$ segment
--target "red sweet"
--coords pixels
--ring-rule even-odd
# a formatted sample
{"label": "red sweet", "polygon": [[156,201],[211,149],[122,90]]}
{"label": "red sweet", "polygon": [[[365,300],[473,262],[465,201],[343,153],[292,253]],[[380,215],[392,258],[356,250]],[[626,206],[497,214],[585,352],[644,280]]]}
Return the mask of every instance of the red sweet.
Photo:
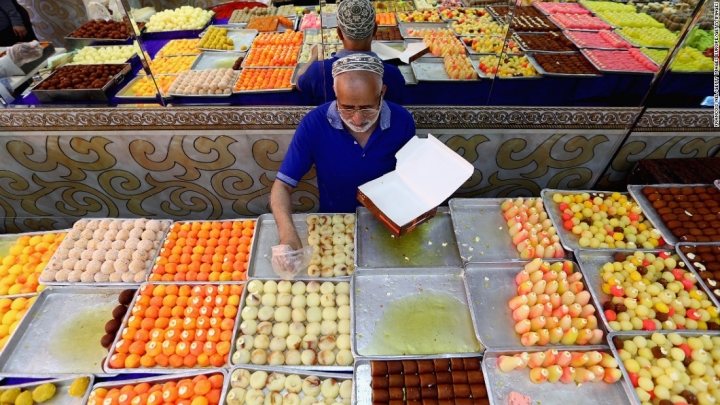
{"label": "red sweet", "polygon": [[685,290],[688,291],[692,290],[692,289],[694,286],[694,284],[692,280],[687,278],[683,278],[681,281]]}
{"label": "red sweet", "polygon": [[677,268],[675,270],[674,268],[671,272],[677,281],[679,281],[683,279],[683,271]]}
{"label": "red sweet", "polygon": [[658,256],[663,259],[667,259],[667,258],[671,257],[671,255],[670,253],[666,251],[663,251],[659,253]]}
{"label": "red sweet", "polygon": [[633,373],[628,373],[630,380],[633,386],[634,387],[638,387],[638,383],[639,377],[637,374]]}
{"label": "red sweet", "polygon": [[689,318],[697,321],[698,320],[701,318],[699,312],[696,310],[691,308],[686,311],[686,316]]}
{"label": "red sweet", "polygon": [[615,321],[617,316],[614,310],[605,310],[604,313],[606,318],[609,322],[614,321]]}
{"label": "red sweet", "polygon": [[688,344],[684,343],[678,346],[681,350],[683,350],[686,356],[687,357],[691,357],[692,353],[692,349],[690,348]]}
{"label": "red sweet", "polygon": [[657,328],[655,322],[652,321],[654,320],[648,319],[644,320],[643,321],[643,329],[646,330],[650,331],[658,329]]}
{"label": "red sweet", "polygon": [[611,294],[617,297],[621,297],[625,294],[624,293],[622,286],[618,285],[613,285],[610,289]]}

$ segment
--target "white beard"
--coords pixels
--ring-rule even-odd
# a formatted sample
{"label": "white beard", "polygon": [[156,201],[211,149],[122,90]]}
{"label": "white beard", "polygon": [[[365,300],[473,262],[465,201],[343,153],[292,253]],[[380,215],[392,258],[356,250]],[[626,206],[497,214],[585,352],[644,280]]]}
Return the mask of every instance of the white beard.
{"label": "white beard", "polygon": [[355,125],[352,121],[344,119],[341,115],[342,120],[349,129],[354,132],[361,133],[365,133],[376,123],[379,118],[379,113],[372,119],[363,121],[363,123],[359,126]]}

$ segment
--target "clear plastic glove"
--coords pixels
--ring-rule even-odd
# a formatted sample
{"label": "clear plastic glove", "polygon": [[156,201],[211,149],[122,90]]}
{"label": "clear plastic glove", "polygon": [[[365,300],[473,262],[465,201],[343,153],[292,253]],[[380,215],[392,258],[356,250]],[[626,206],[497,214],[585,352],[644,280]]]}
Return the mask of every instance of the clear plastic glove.
{"label": "clear plastic glove", "polygon": [[312,246],[305,247],[298,250],[294,250],[288,245],[278,245],[272,247],[272,259],[271,261],[274,272],[284,280],[291,280],[301,271],[307,268],[312,258]]}
{"label": "clear plastic glove", "polygon": [[6,51],[11,60],[18,66],[20,66],[38,59],[43,55],[43,49],[37,40],[26,43],[19,43],[11,47]]}

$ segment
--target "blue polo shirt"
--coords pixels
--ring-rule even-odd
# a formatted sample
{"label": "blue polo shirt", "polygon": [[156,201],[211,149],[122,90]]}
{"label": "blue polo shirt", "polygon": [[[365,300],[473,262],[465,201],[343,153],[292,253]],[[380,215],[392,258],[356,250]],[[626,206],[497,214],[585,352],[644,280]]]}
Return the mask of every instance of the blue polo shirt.
{"label": "blue polo shirt", "polygon": [[[301,91],[310,95],[312,103],[316,105],[335,100],[336,96],[333,88],[332,65],[338,59],[354,54],[359,53],[371,55],[377,57],[374,52],[354,51],[348,51],[343,49],[335,53],[332,58],[320,61],[316,61],[311,64],[303,75],[298,78],[298,86]],[[398,104],[402,104],[405,85],[405,80],[400,71],[396,66],[383,62],[385,71],[384,70],[383,82],[387,87],[384,99]]]}
{"label": "blue polo shirt", "polygon": [[396,165],[395,153],[407,143],[415,134],[415,126],[411,115],[407,110],[391,102],[383,102],[378,123],[364,148],[360,146],[351,134],[345,129],[334,101],[317,107],[303,118],[295,133],[277,176],[278,179],[295,188],[303,176],[315,165],[320,198],[320,212],[352,213],[360,205],[357,199],[357,189],[361,185],[394,170]]}

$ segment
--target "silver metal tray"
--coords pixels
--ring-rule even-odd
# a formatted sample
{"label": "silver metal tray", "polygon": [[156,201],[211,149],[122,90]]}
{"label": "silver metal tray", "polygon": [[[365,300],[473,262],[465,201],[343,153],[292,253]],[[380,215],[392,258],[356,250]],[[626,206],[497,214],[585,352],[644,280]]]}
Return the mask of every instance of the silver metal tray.
{"label": "silver metal tray", "polygon": [[[122,338],[122,333],[117,333],[102,365],[103,369],[118,374],[160,373],[173,374],[188,372],[192,370],[197,371],[211,369],[214,367],[203,367],[197,366],[193,368],[184,367],[180,368],[155,366],[153,367],[123,368],[119,369],[111,368],[109,363],[110,359],[115,353],[115,348],[117,344]],[[200,283],[178,282],[148,282],[141,285],[134,296],[132,301],[128,306],[128,310],[123,318],[119,331],[123,331],[127,327],[129,318],[132,316],[132,309],[135,305],[140,295],[139,293],[144,285],[148,284],[157,285],[186,285],[195,286]],[[201,285],[209,285],[218,286],[222,284],[218,282],[206,282]],[[240,311],[238,310],[235,321],[236,327],[240,318]],[[231,344],[235,343],[233,338]],[[243,286],[243,295],[245,290]]]}
{"label": "silver metal tray", "polygon": [[126,385],[136,385],[140,383],[146,382],[152,385],[155,383],[162,383],[172,381],[178,382],[177,381],[188,378],[193,378],[200,375],[222,374],[224,378],[219,404],[224,405],[226,393],[225,387],[229,381],[228,371],[223,368],[212,368],[214,369],[200,370],[184,370],[180,373],[169,374],[165,375],[157,375],[150,377],[111,381],[95,384],[92,388],[91,392],[99,388],[109,389],[116,388],[121,388]]}
{"label": "silver metal tray", "polygon": [[[527,57],[530,62],[539,73],[544,76],[567,77],[582,77],[584,78],[599,77],[603,75],[598,72],[597,74],[571,74],[557,73],[547,72],[540,64],[534,57],[534,52],[527,52],[525,56]],[[579,52],[568,52],[564,55],[569,55],[573,54],[580,55],[582,54]]]}
{"label": "silver metal tray", "polygon": [[[248,292],[248,288],[243,288],[238,312],[235,327],[233,331],[232,343],[228,358],[228,364],[230,368],[237,367],[256,367],[256,365],[250,364],[234,364],[231,359],[237,350],[236,341],[240,336],[240,325],[242,320],[241,313],[244,307]],[[315,365],[311,366],[301,365],[283,365],[278,367],[284,370],[313,370],[332,372],[343,372],[352,371],[352,365],[346,366],[333,365],[329,366],[325,365]],[[329,281],[336,285],[341,282],[346,282],[351,283],[350,277],[342,277],[330,279],[325,279],[305,277],[296,277],[291,282],[302,281],[306,283],[313,281],[323,283]],[[352,328],[354,320],[352,283],[350,286],[350,301],[349,305],[351,309],[350,321],[351,327],[351,342],[353,333]],[[263,278],[264,281],[273,280],[279,280],[276,278]],[[248,279],[248,283],[254,280],[260,280],[257,278],[252,279]],[[336,347],[334,351],[336,355],[338,350]],[[307,320],[302,324],[307,325]],[[354,352],[353,357],[358,357]]]}
{"label": "silver metal tray", "polygon": [[475,81],[480,79],[478,71],[477,60],[469,59],[475,71],[478,75],[478,79],[451,79],[446,72],[444,64],[444,58],[434,57],[432,58],[419,58],[411,63],[413,73],[417,81],[451,82],[456,82]]}
{"label": "silver metal tray", "polygon": [[651,223],[661,234],[666,243],[673,246],[680,242],[678,238],[672,234],[649,200],[645,196],[642,192],[643,188],[648,187],[660,188],[683,187],[693,187],[697,186],[710,187],[713,185],[707,184],[662,184],[658,185],[628,185],[628,192],[641,208],[646,217]]}
{"label": "silver metal tray", "polygon": [[432,30],[445,29],[451,28],[447,22],[435,23],[422,23],[398,22],[398,28],[403,39],[423,39],[420,37],[412,37],[407,34],[407,28],[420,29],[428,29]]}
{"label": "silver metal tray", "polygon": [[[510,38],[516,43],[517,43],[519,48],[524,52],[542,53],[555,54],[570,54],[577,53],[579,50],[554,51],[538,49],[531,49],[528,47],[526,47],[519,35],[544,35],[551,32],[538,33],[530,32],[514,32]],[[555,31],[550,31],[552,32],[566,37],[568,37],[562,32],[559,33]]]}
{"label": "silver metal tray", "polygon": [[[230,93],[226,94],[184,94],[172,93],[168,92],[169,96],[179,97],[196,98],[226,98],[231,97],[233,93],[232,89],[232,85],[230,88]],[[239,75],[239,71],[234,71],[235,73],[231,83],[236,83],[238,79]],[[178,74],[178,79],[181,74]]]}
{"label": "silver metal tray", "polygon": [[[555,18],[553,14],[547,17],[547,18],[561,30],[574,30],[578,28],[571,28],[566,26]],[[612,30],[612,26],[611,26],[601,19],[592,14],[586,16],[597,18],[596,19],[603,23],[607,25],[607,27],[595,29],[585,29],[583,30],[591,31]]]}
{"label": "silver metal tray", "polygon": [[[21,384],[13,385],[0,386],[1,390],[7,390],[11,388],[20,388],[30,390],[43,384],[49,383],[55,385],[56,389],[55,395],[48,401],[43,402],[44,405],[83,405],[87,403],[95,377],[91,374],[81,374],[83,375],[59,376],[55,375],[55,378],[49,380],[35,381]],[[82,377],[88,378],[90,382],[83,395],[79,397],[70,396],[68,390],[74,380]],[[48,378],[44,375],[21,374],[14,374],[7,377],[27,379]]]}
{"label": "silver metal tray", "polygon": [[[342,45],[342,42],[326,42],[322,34],[323,30],[328,30],[327,28],[322,29],[313,28],[311,29],[307,29],[303,31],[303,44],[324,44],[329,45],[338,44]],[[314,41],[309,41],[309,35],[320,35],[320,42]]]}
{"label": "silver metal tray", "polygon": [[[247,52],[250,48],[254,39],[257,35],[258,31],[254,29],[243,29],[231,27],[228,27],[227,33],[227,37],[233,40],[234,50],[236,52]],[[203,51],[216,52],[226,52],[228,51],[206,48],[197,48]],[[245,50],[242,50],[242,46],[246,46]],[[203,37],[202,33],[200,36]]]}
{"label": "silver metal tray", "polygon": [[[481,78],[495,79],[496,78],[499,80],[530,80],[539,79],[543,77],[538,71],[538,75],[532,76],[522,76],[502,77],[498,77],[495,73],[491,76],[488,75],[480,69],[478,68],[479,73]],[[509,54],[508,57],[519,56],[524,56],[524,52],[523,54]],[[501,57],[494,54],[486,55],[487,56],[492,56],[496,58],[500,58]],[[479,64],[479,59],[478,62]]]}
{"label": "silver metal tray", "polygon": [[[184,56],[197,56],[201,54],[200,50],[196,53],[173,54],[163,55],[162,53],[169,44],[175,40],[170,40],[155,54],[153,59],[160,57]],[[179,39],[177,40],[183,40],[181,39],[183,38]]]}
{"label": "silver metal tray", "polygon": [[[581,51],[584,55],[599,71],[604,72],[610,73],[631,74],[649,74],[653,75],[657,72],[649,71],[644,71],[622,70],[615,70],[603,68],[597,65],[593,59],[589,54],[588,49],[581,49]],[[652,62],[652,60],[646,56],[645,57]],[[595,50],[601,52],[603,50]]]}
{"label": "silver metal tray", "polygon": [[[601,290],[604,281],[599,273],[603,265],[608,262],[614,262],[614,253],[619,252],[629,255],[637,251],[652,253],[657,253],[669,250],[657,249],[649,250],[645,249],[635,250],[624,250],[620,249],[604,250],[585,250],[579,249],[574,251],[580,270],[583,275],[583,280],[589,291],[596,306],[602,309],[602,304],[612,298]],[[601,309],[598,314],[595,314],[599,321],[607,331],[611,332],[615,331],[610,326],[604,313]],[[632,331],[617,331],[622,333],[633,334],[643,333],[642,329]],[[667,331],[668,333],[673,331]]]}
{"label": "silver metal tray", "polygon": [[242,57],[246,54],[243,52],[203,52],[198,58],[197,57],[189,70],[196,71],[201,71],[207,69],[219,69],[219,67],[214,66],[212,64],[222,60],[229,59],[233,59],[233,63],[240,57]]}
{"label": "silver metal tray", "polygon": [[[647,332],[643,331],[640,333],[630,333],[626,332],[618,333],[611,333],[608,338],[609,347],[617,361],[618,359],[619,368],[622,372],[624,381],[630,381],[629,374],[626,369],[622,360],[620,360],[619,349],[614,344],[612,339],[616,337],[624,341],[639,336],[645,337],[648,340],[654,332]],[[696,337],[704,335],[717,335],[717,333],[712,333],[709,331],[697,331],[678,330],[674,331],[660,331],[659,333],[666,335],[672,332],[678,334],[683,337]],[[633,388],[628,393],[631,404],[636,405],[643,405]]]}
{"label": "silver metal tray", "polygon": [[412,68],[412,66],[406,65],[400,65],[398,67],[405,80],[405,84],[408,85],[417,85],[417,80],[414,75]]}
{"label": "silver metal tray", "polygon": [[462,259],[460,258],[454,233],[450,213],[448,207],[438,207],[436,216],[427,222],[419,226],[408,234],[398,238],[393,237],[389,230],[364,207],[358,207],[356,217],[355,258],[355,266],[364,268],[443,267],[457,268],[462,266]]}
{"label": "silver metal tray", "polygon": [[[439,358],[473,356],[485,350],[480,343],[476,341],[476,337],[469,324],[463,324],[454,334],[464,334],[468,340],[478,344],[464,351],[418,354],[404,354],[400,351],[384,353],[372,350],[374,336],[383,333],[387,337],[388,331],[378,330],[378,326],[390,303],[406,297],[423,295],[427,296],[428,292],[442,293],[459,301],[462,306],[467,306],[468,302],[463,283],[462,268],[426,268],[402,269],[389,267],[382,269],[357,269],[353,275],[351,283],[351,303],[352,307],[351,324],[352,350],[354,355],[370,358],[396,359],[411,358]],[[471,316],[469,309],[467,315]],[[423,310],[418,308],[419,313]]]}
{"label": "silver metal tray", "polygon": [[[589,32],[597,34],[600,32],[597,31],[573,30],[564,30],[563,32],[568,39],[575,44],[578,48],[583,49],[589,49],[612,50],[622,50],[628,48],[616,48],[608,46],[606,47],[593,47],[582,45],[577,39],[572,37],[574,32]],[[616,35],[623,41],[627,42],[627,40],[611,31]]]}
{"label": "silver metal tray", "polygon": [[[109,282],[60,282],[55,281],[49,282],[40,281],[40,284],[51,286],[74,286],[78,287],[83,286],[93,287],[106,286],[133,288],[137,288],[141,283]],[[160,244],[153,256],[148,260],[151,262],[151,266],[146,269],[146,276],[150,273],[154,262],[156,261],[163,246],[164,241],[167,237],[167,235],[173,224],[173,220],[168,220],[158,219],[158,221],[168,223],[167,227],[164,232],[162,240],[159,240]],[[109,219],[115,221],[135,220],[136,219],[122,218],[92,218],[92,220],[96,220]],[[43,272],[47,270],[47,268],[43,270]],[[64,239],[63,244],[66,243]],[[60,247],[63,247],[62,243]]]}
{"label": "silver metal tray", "polygon": [[[244,68],[254,68],[263,69],[284,68],[294,68],[297,64],[297,59],[296,57],[295,64],[294,65],[286,66],[252,66],[248,65],[248,60],[250,59],[250,55],[254,52],[254,50],[259,48],[252,48],[247,54],[247,55],[243,61],[241,67]],[[300,54],[299,50],[297,56],[298,58]]]}
{"label": "silver metal tray", "polygon": [[101,46],[128,45],[133,45],[126,43],[132,39],[129,35],[127,38],[121,39],[97,38],[78,38],[66,36],[67,37],[62,38],[69,44],[71,49],[77,49],[94,44]]}
{"label": "silver metal tray", "polygon": [[[276,222],[272,214],[263,214],[258,217],[255,229],[255,233],[250,251],[250,256],[247,274],[249,278],[259,278],[264,280],[273,279],[278,280],[281,278],[274,272],[271,262],[272,254],[271,247],[279,244],[279,236]],[[307,246],[308,232],[307,217],[311,214],[292,214],[293,223],[299,236],[303,246]],[[308,280],[329,281],[334,280],[339,278],[335,278],[309,277],[306,269],[296,275],[296,279],[308,278]],[[355,252],[357,258],[357,239]],[[335,215],[331,214],[321,213],[320,215]],[[356,235],[357,233],[357,217],[356,219]]]}
{"label": "silver metal tray", "polygon": [[[566,250],[573,251],[576,249],[593,249],[591,248],[585,248],[579,245],[579,236],[567,230],[562,226],[561,213],[559,209],[559,204],[554,202],[552,198],[553,194],[559,193],[563,196],[570,195],[575,195],[585,193],[591,193],[608,195],[614,192],[602,191],[580,190],[570,190],[542,189],[541,196],[544,202],[544,207],[556,230],[562,245]],[[623,249],[609,248],[596,248],[597,251],[616,251]],[[628,193],[619,193],[622,195],[628,195]],[[644,208],[642,213],[645,213]]]}
{"label": "silver metal tray", "polygon": [[[291,78],[291,85],[294,87],[284,88],[269,89],[247,90],[235,90],[233,85],[232,94],[245,94],[272,93],[291,92],[296,84],[293,81],[297,72],[299,64],[294,67],[294,68],[293,76]],[[263,69],[268,69],[263,67],[249,67],[244,70]],[[289,69],[293,68],[293,67],[287,67],[283,68],[277,68],[280,69]],[[235,84],[239,79],[239,75],[234,82]],[[242,71],[239,72],[242,74]]]}
{"label": "silver metal tray", "polygon": [[[157,262],[159,258],[159,251],[158,254],[153,261],[153,265],[147,273],[144,283],[163,284],[170,283],[168,284],[195,285],[222,284],[245,284],[245,281],[187,281],[178,282],[176,281],[169,282],[157,281],[150,281],[149,279],[152,274]],[[233,219],[213,221],[201,220],[179,221],[175,223],[182,224],[200,223],[211,222],[221,222],[219,223],[228,222],[243,221],[248,220],[246,217],[242,219]],[[161,250],[168,240],[167,235],[174,224],[169,227],[162,245],[161,244]],[[251,239],[251,244],[249,247],[249,252],[252,252],[252,247],[255,240],[254,235]],[[257,222],[256,220],[252,219],[252,221]]]}
{"label": "silver metal tray", "polygon": [[31,232],[18,233],[10,234],[11,233],[4,234],[0,234],[0,257],[4,257],[8,255],[10,247],[16,244],[19,238],[25,236],[41,236],[47,234],[52,234],[67,233],[72,229],[65,229],[63,230],[37,231]]}
{"label": "silver metal tray", "polygon": [[720,308],[720,300],[713,292],[713,291],[703,279],[699,276],[699,272],[692,263],[694,263],[681,250],[681,246],[715,246],[720,245],[718,242],[680,242],[675,246],[676,252],[685,263],[687,269],[693,273],[698,281],[699,285],[704,292],[708,294],[712,303],[718,308]]}
{"label": "silver metal tray", "polygon": [[296,86],[297,86],[298,75],[299,71],[308,63],[298,63],[293,71],[293,74],[290,81],[291,85]]}
{"label": "silver metal tray", "polygon": [[42,292],[21,322],[0,356],[0,374],[17,374],[28,373],[47,376],[63,373],[67,374],[80,373],[100,375],[108,375],[102,369],[102,361],[108,351],[100,345],[100,340],[105,333],[104,325],[112,318],[112,311],[118,304],[118,295],[127,288],[94,287],[49,287]]}
{"label": "silver metal tray", "polygon": [[[128,92],[137,81],[141,80],[144,76],[136,76],[117,93],[115,97],[119,99],[137,99],[156,100],[158,95],[157,93],[152,96],[141,96],[125,95],[124,93]],[[161,75],[163,76],[175,76],[177,75]],[[162,76],[160,75],[156,75],[156,76]],[[165,96],[168,97],[170,96]]]}
{"label": "silver metal tray", "polygon": [[[349,373],[336,373],[312,371],[304,369],[296,369],[286,366],[268,366],[246,365],[238,365],[227,371],[228,377],[230,380],[234,371],[242,369],[252,372],[257,371],[264,371],[269,374],[274,373],[284,374],[286,376],[293,374],[298,375],[303,378],[310,376],[315,376],[324,379],[332,378],[340,382],[347,380],[353,381],[353,374]],[[227,395],[232,388],[231,383],[227,383],[223,388],[223,394]],[[287,395],[287,391],[285,390],[280,392],[283,398]],[[262,390],[266,395],[269,391],[266,387]],[[305,397],[304,393],[300,392],[301,399]],[[321,393],[318,397],[318,401],[321,401],[322,395]],[[353,395],[350,399],[354,398],[355,393],[353,388]],[[219,405],[224,405],[222,401]],[[340,398],[339,394],[336,399]],[[352,403],[356,403],[354,400]]]}
{"label": "silver metal tray", "polygon": [[[461,7],[459,8],[466,9],[482,9],[487,12],[486,16],[482,16],[476,15],[470,16],[466,14],[462,14],[468,18],[475,18],[486,19],[489,21],[495,20],[494,19],[493,15],[486,11],[484,7],[480,6],[475,6],[473,7]],[[442,20],[447,22],[451,22],[459,20],[456,18],[448,18],[444,17],[440,11],[438,11]],[[448,8],[455,8],[453,7],[445,7]],[[438,6],[441,7],[443,6]]]}
{"label": "silver metal tray", "polygon": [[124,65],[123,69],[111,79],[107,80],[106,84],[102,88],[84,89],[69,89],[43,90],[39,88],[42,83],[52,79],[57,71],[52,73],[30,90],[35,96],[42,102],[69,101],[86,101],[95,100],[108,101],[109,97],[108,93],[111,88],[121,83],[125,77],[126,74],[130,72],[131,68],[131,64],[117,64]]}
{"label": "silver metal tray", "polygon": [[502,215],[501,204],[507,199],[499,198],[480,198],[462,199],[456,198],[449,201],[449,207],[460,256],[465,263],[476,262],[521,261],[519,254],[509,235],[507,225]]}
{"label": "silver metal tray", "polygon": [[[513,355],[524,351],[487,351],[481,364],[491,405],[503,405],[508,403],[508,397],[511,392],[516,391],[531,398],[533,404],[548,404],[581,403],[585,405],[628,405],[632,404],[630,397],[634,392],[626,376],[612,385],[604,382],[579,384],[565,384],[560,382],[552,383],[546,382],[538,384],[530,381],[529,369],[518,371],[514,370],[507,373],[502,372],[497,365],[497,359],[502,355]],[[595,346],[593,347],[567,347],[557,350],[567,350],[575,352],[584,352],[594,350],[611,353],[607,346]],[[622,362],[617,355],[613,353],[618,362]]]}
{"label": "silver metal tray", "polygon": [[[534,348],[523,346],[520,340],[520,335],[515,332],[514,328],[516,323],[512,318],[512,312],[508,306],[509,300],[518,295],[515,277],[524,267],[524,263],[470,263],[465,267],[464,280],[477,337],[485,347],[495,350],[528,350]],[[602,312],[602,308],[591,294],[591,299],[589,303],[596,309],[596,317],[598,312]],[[598,326],[607,336],[608,330],[605,325],[598,322]],[[553,348],[561,345],[547,344],[545,348]],[[586,347],[586,345],[572,345],[572,347],[579,348]],[[588,282],[583,279],[583,283],[588,290]]]}
{"label": "silver metal tray", "polygon": [[[372,385],[372,380],[370,360],[364,358],[357,360],[356,359],[354,373],[354,399],[352,403],[360,405],[373,403],[372,398],[373,394]],[[468,354],[461,356],[464,358],[475,357],[478,355]],[[489,398],[489,388],[485,382],[488,393]],[[482,368],[482,359],[478,357],[480,361]],[[386,360],[393,361],[393,359],[388,359]]]}
{"label": "silver metal tray", "polygon": [[[461,39],[460,41],[467,50],[468,54],[473,55],[490,55],[501,56],[497,53],[477,52],[471,48],[473,47],[467,44]],[[504,40],[503,36],[496,35],[480,34],[472,37],[465,37],[468,38],[482,37],[489,36],[493,36]],[[515,53],[509,53],[503,52],[510,56],[518,56],[523,55],[522,51]]]}
{"label": "silver metal tray", "polygon": [[719,189],[720,189],[720,180],[716,180],[712,183]]}

